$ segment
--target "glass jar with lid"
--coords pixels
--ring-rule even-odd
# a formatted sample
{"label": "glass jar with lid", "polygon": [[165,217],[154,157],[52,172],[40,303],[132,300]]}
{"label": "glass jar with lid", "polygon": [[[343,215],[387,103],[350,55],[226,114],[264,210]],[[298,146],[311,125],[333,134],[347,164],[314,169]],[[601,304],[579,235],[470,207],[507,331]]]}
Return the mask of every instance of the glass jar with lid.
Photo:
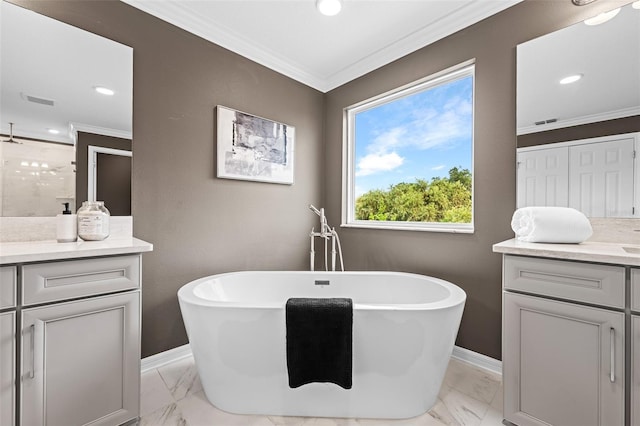
{"label": "glass jar with lid", "polygon": [[110,213],[104,205],[104,201],[84,201],[77,213],[78,223],[78,236],[85,241],[98,241],[106,239],[109,235],[109,223]]}

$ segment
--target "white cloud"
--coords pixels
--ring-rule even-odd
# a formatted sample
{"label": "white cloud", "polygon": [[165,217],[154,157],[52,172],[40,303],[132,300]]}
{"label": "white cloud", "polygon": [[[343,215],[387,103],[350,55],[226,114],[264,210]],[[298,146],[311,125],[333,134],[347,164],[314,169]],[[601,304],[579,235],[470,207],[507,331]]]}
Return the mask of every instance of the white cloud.
{"label": "white cloud", "polygon": [[357,165],[356,176],[365,176],[381,172],[390,171],[402,165],[405,160],[395,152],[392,152],[388,154],[369,154],[363,157],[359,160]]}
{"label": "white cloud", "polygon": [[449,100],[440,111],[430,108],[416,108],[411,111],[410,121],[405,122],[400,126],[394,127],[376,136],[367,149],[371,153],[381,155],[400,148],[407,147],[423,150],[434,148],[447,148],[461,137],[468,137],[471,124],[472,108],[470,101],[459,97],[454,97]]}
{"label": "white cloud", "polygon": [[435,166],[431,168],[432,171],[436,171],[444,169],[447,166],[443,165],[437,165],[439,166]]}

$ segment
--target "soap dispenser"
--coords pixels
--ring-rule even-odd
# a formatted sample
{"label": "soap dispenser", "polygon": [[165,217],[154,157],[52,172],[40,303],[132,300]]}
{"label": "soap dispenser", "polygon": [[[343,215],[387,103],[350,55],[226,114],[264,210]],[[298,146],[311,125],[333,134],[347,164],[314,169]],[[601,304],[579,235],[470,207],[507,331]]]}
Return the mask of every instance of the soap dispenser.
{"label": "soap dispenser", "polygon": [[77,226],[77,215],[72,213],[69,207],[69,203],[67,202],[62,204],[65,206],[64,211],[56,216],[57,226],[57,242],[76,242],[78,237]]}

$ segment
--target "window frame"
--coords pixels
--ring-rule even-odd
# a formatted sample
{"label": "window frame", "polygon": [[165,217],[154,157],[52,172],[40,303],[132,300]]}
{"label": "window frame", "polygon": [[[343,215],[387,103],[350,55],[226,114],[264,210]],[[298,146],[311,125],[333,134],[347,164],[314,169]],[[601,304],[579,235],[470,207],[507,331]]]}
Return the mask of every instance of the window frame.
{"label": "window frame", "polygon": [[[474,162],[475,154],[475,86],[476,82],[475,73],[475,58],[397,88],[349,106],[343,109],[343,139],[342,210],[341,227],[403,230],[470,234],[475,232],[475,185]],[[471,151],[471,223],[421,222],[397,221],[355,220],[355,174],[356,170],[355,155],[355,116],[359,113],[422,91],[442,85],[468,76],[472,76]]]}

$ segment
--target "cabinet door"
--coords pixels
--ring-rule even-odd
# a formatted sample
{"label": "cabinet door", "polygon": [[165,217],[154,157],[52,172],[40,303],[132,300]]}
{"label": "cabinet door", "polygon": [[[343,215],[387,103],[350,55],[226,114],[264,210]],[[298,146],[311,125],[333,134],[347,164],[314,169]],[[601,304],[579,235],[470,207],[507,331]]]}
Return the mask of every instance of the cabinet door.
{"label": "cabinet door", "polygon": [[631,426],[640,426],[640,316],[632,314],[631,319]]}
{"label": "cabinet door", "polygon": [[16,386],[15,379],[15,355],[16,351],[15,322],[15,312],[9,312],[0,314],[0,425],[15,425],[15,390]]}
{"label": "cabinet door", "polygon": [[17,270],[16,266],[9,266],[5,267],[0,267],[0,309],[11,308],[16,306],[17,282]]}
{"label": "cabinet door", "polygon": [[573,146],[569,147],[569,206],[579,210],[589,217],[632,217],[634,202],[634,184],[633,180],[634,172],[634,138],[623,139]]}
{"label": "cabinet door", "polygon": [[22,310],[21,365],[21,422],[22,426],[49,425],[116,425],[137,417],[139,413],[139,376],[140,354],[139,333],[140,319],[140,293],[132,292]]}
{"label": "cabinet door", "polygon": [[568,203],[568,148],[563,146],[558,148],[550,148],[528,151],[519,151],[517,155],[517,207],[536,206],[557,206],[566,207]]}
{"label": "cabinet door", "polygon": [[624,419],[624,313],[616,312],[518,294],[504,293],[503,355],[504,415],[506,419],[520,426],[623,426]]}
{"label": "cabinet door", "polygon": [[640,268],[631,268],[631,290],[630,294],[631,300],[631,310],[640,313]]}

